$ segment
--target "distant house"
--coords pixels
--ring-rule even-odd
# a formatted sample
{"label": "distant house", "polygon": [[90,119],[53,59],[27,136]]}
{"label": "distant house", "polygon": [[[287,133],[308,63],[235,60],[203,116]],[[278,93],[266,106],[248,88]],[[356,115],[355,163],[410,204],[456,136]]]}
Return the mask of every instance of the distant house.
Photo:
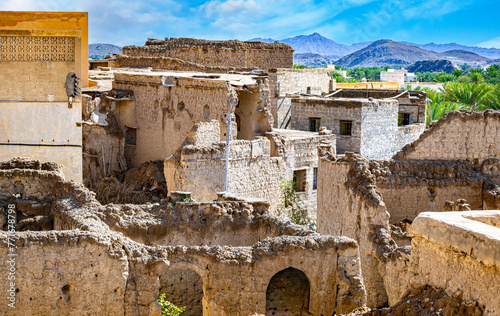
{"label": "distant house", "polygon": [[386,71],[382,71],[380,74],[380,81],[383,82],[397,82],[401,85],[404,85],[406,81],[407,82],[413,82],[417,80],[417,76],[413,73],[409,73],[408,71],[404,69],[398,70],[393,69],[389,69]]}

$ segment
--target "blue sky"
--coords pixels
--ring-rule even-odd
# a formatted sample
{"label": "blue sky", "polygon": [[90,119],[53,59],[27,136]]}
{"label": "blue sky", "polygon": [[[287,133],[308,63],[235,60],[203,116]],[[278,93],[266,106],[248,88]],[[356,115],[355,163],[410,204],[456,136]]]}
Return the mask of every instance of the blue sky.
{"label": "blue sky", "polygon": [[208,1],[144,0],[0,0],[0,10],[79,11],[89,11],[89,23],[90,43],[104,42],[122,46],[130,44],[142,45],[148,37],[154,38],[175,37],[192,37],[210,39],[237,39],[244,40],[256,37],[261,37],[279,39],[317,32],[339,43],[348,44],[385,38],[400,41],[408,41],[416,43],[444,43],[455,42],[466,45],[475,45],[500,48],[500,25],[497,20],[500,10],[500,0],[336,0],[324,1],[302,0],[212,0]]}

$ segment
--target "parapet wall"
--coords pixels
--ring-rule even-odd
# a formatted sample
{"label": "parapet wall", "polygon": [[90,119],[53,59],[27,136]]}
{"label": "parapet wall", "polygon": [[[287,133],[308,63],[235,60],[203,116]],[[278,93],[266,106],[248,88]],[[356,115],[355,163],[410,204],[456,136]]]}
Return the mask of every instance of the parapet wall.
{"label": "parapet wall", "polygon": [[429,285],[438,288],[443,288],[449,294],[459,293],[466,300],[476,300],[484,307],[485,315],[498,315],[500,311],[500,302],[497,297],[500,290],[500,211],[466,211],[464,212],[429,213],[421,213],[410,227],[410,232],[413,236],[412,243],[411,269],[412,275],[412,286]]}
{"label": "parapet wall", "polygon": [[476,161],[480,163],[485,159],[499,157],[500,155],[500,148],[498,145],[500,142],[500,111],[487,110],[483,112],[457,111],[450,112],[424,132],[419,139],[410,144],[406,145],[401,151],[394,156],[394,159],[422,159],[445,160],[459,160],[457,159]]}
{"label": "parapet wall", "polygon": [[145,45],[141,47],[135,46],[127,46],[122,49],[123,54],[132,57],[172,57],[187,61],[198,63],[208,66],[223,67],[256,68],[264,70],[272,68],[292,68],[293,64],[293,50],[289,45],[281,43],[243,42],[237,40],[223,41],[214,41],[185,38],[168,38],[164,40],[148,40]]}

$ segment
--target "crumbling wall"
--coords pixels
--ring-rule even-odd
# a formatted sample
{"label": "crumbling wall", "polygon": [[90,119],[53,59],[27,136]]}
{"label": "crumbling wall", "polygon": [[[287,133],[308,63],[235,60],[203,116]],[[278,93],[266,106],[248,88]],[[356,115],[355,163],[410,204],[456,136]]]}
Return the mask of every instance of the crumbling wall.
{"label": "crumbling wall", "polygon": [[[26,194],[48,187],[50,191],[38,192],[40,197],[51,195],[56,197],[58,206],[54,211],[55,227],[65,231],[16,233],[16,282],[12,291],[17,307],[11,311],[6,303],[0,307],[1,312],[15,315],[36,314],[49,314],[56,309],[65,313],[89,314],[159,315],[162,311],[156,301],[164,285],[162,276],[172,270],[191,269],[201,277],[203,293],[202,306],[204,315],[237,315],[264,314],[266,310],[266,292],[270,279],[280,271],[292,267],[304,273],[310,283],[308,313],[315,316],[349,312],[365,304],[366,294],[362,281],[357,244],[352,239],[320,235],[268,214],[266,203],[253,201],[198,203],[178,203],[174,205],[100,205],[89,191],[71,182],[63,182],[63,178],[55,171],[42,170],[35,164],[9,162],[0,173],[0,195],[5,196],[21,189]],[[148,246],[139,242],[141,238],[165,232],[175,233],[168,225],[175,213],[178,221],[190,226],[192,232],[199,230],[211,232],[212,243],[206,240],[204,246],[182,245],[166,245]],[[230,222],[252,236],[254,224],[266,231],[281,233],[259,236],[265,240],[245,246],[221,246],[214,228],[228,228],[221,220]],[[10,251],[6,232],[0,232],[0,252],[5,258]],[[9,294],[11,285],[6,281],[0,288]],[[0,266],[0,271],[8,276],[10,265]],[[112,232],[120,229],[138,241],[133,241],[119,232]],[[157,225],[149,226],[155,216]],[[246,228],[237,224],[246,222]],[[228,241],[232,232],[226,232]],[[31,169],[17,168],[25,166]],[[137,236],[132,235],[141,230]]]}
{"label": "crumbling wall", "polygon": [[[270,156],[270,141],[264,137],[252,141],[244,140],[231,141],[229,147],[229,158],[228,191],[241,194],[245,196],[264,199],[270,202],[273,212],[282,202],[280,183],[287,178],[286,168],[283,158]],[[190,145],[181,148],[175,156],[165,161],[165,175],[170,191],[191,191],[195,200],[200,201],[209,201],[216,198],[216,193],[224,190],[225,162],[226,143],[220,142],[207,147],[201,147]]]}
{"label": "crumbling wall", "polygon": [[257,136],[263,136],[267,132],[271,131],[272,129],[274,119],[271,110],[269,83],[268,78],[256,78],[257,87],[252,89],[238,89],[237,92],[238,102],[234,109],[234,114],[237,127],[237,139],[253,140]]}
{"label": "crumbling wall", "polygon": [[[12,261],[15,268],[13,286],[8,282],[3,282],[0,288],[3,293],[10,293],[15,299],[15,309],[3,304],[0,310],[3,314],[14,315],[29,315],[52,314],[55,310],[59,314],[124,314],[125,307],[123,298],[126,290],[127,274],[129,267],[126,252],[121,248],[119,236],[109,236],[86,232],[67,232],[19,232],[15,234],[16,256],[11,257],[7,243],[7,232],[0,232],[0,253],[3,258],[14,258]],[[7,277],[11,266],[6,262],[0,266],[0,272]]]}
{"label": "crumbling wall", "polygon": [[421,211],[442,211],[446,201],[455,201],[459,199],[465,199],[472,209],[483,209],[483,187],[488,179],[481,171],[481,167],[466,161],[417,160],[370,161],[369,166],[370,173],[376,177],[376,189],[382,196],[390,216],[390,223],[394,224],[406,220],[412,221]]}
{"label": "crumbling wall", "polygon": [[[420,212],[430,210],[440,211],[447,206],[451,209],[467,209],[471,206],[460,199],[456,207],[449,201],[466,197],[472,204],[482,206],[486,203],[490,206],[496,205],[499,189],[481,171],[481,166],[467,161],[420,161],[416,160],[400,161],[383,161],[369,160],[358,155],[348,154],[337,160],[327,155],[320,158],[319,169],[318,212],[318,233],[341,234],[359,241],[363,275],[367,289],[369,306],[381,306],[386,298],[391,305],[403,298],[414,273],[411,266],[409,247],[403,242],[400,247],[396,242],[403,241],[400,228],[406,225],[398,226],[388,224],[396,224],[401,221],[411,222]],[[443,230],[437,227],[430,229],[438,234]],[[434,283],[434,287],[444,287]]]}
{"label": "crumbling wall", "polygon": [[264,70],[272,68],[292,68],[293,64],[293,50],[289,45],[281,43],[243,42],[237,40],[221,41],[215,41],[186,38],[167,38],[164,40],[149,39],[144,46],[140,47],[136,46],[125,46],[122,50],[123,54],[132,57],[173,57],[188,61],[210,66],[251,68],[253,67]]}
{"label": "crumbling wall", "polygon": [[122,171],[127,169],[124,157],[124,133],[118,126],[114,112],[113,106],[107,97],[107,93],[104,93],[99,96],[94,97],[86,96],[82,96],[82,117],[83,121],[82,128],[83,160],[82,158],[83,182],[87,188],[94,190],[100,181],[115,171]]}
{"label": "crumbling wall", "polygon": [[411,283],[412,287],[427,285],[443,289],[449,294],[459,293],[466,300],[476,300],[484,307],[484,315],[497,315],[500,311],[500,302],[497,295],[500,290],[500,271],[499,267],[500,259],[500,228],[498,224],[500,217],[500,211],[468,211],[464,212],[428,213],[421,213],[416,219],[410,228],[410,232],[413,236],[412,243],[411,270],[412,274]]}
{"label": "crumbling wall", "polygon": [[450,112],[424,132],[419,139],[406,146],[393,157],[396,159],[423,159],[446,160],[469,160],[481,163],[483,160],[500,156],[500,150],[497,145],[500,141],[500,112],[489,110],[482,112],[456,111]]}
{"label": "crumbling wall", "polygon": [[197,122],[208,122],[214,119],[220,121],[221,131],[221,138],[224,138],[226,122],[225,115],[237,102],[233,88],[225,81],[155,76],[142,76],[138,74],[127,74],[115,73],[114,89],[125,90],[131,90],[135,93],[133,102],[119,102],[116,107],[116,115],[120,128],[124,130],[128,128],[136,130],[136,144],[130,144],[130,155],[131,167],[137,167],[144,162],[154,160],[163,160],[173,154],[184,141],[186,136]]}
{"label": "crumbling wall", "polygon": [[127,67],[132,68],[141,68],[150,67],[154,69],[162,69],[180,71],[192,71],[208,73],[225,73],[233,71],[238,72],[250,72],[256,69],[255,67],[249,68],[234,67],[205,65],[206,64],[196,62],[188,61],[173,57],[166,57],[162,56],[154,57],[145,57],[141,56],[133,57],[120,54],[115,56],[114,61],[114,67],[119,68],[123,68]]}
{"label": "crumbling wall", "polygon": [[359,161],[358,168],[354,168],[356,164],[353,159],[336,162],[323,157],[319,160],[318,199],[318,232],[323,234],[347,236],[356,240],[360,248],[361,265],[365,287],[367,291],[367,306],[373,307],[386,305],[388,299],[388,295],[384,280],[379,270],[378,245],[374,242],[373,237],[377,228],[389,231],[389,214],[380,196],[375,190],[374,177],[367,174],[367,161]]}

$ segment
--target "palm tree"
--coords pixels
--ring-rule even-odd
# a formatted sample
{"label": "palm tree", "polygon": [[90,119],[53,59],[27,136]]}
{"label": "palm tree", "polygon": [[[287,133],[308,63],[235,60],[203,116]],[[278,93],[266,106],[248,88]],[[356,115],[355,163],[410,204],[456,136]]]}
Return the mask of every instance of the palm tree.
{"label": "palm tree", "polygon": [[482,103],[478,108],[478,109],[482,110],[491,109],[496,110],[500,110],[500,84],[498,84],[483,98]]}
{"label": "palm tree", "polygon": [[482,73],[483,72],[479,72],[475,71],[476,72],[471,72],[469,75],[470,82],[475,84],[479,84],[485,82],[485,79]]}
{"label": "palm tree", "polygon": [[460,107],[469,109],[474,111],[476,106],[481,106],[484,98],[489,93],[493,86],[486,84],[467,83],[455,82],[447,82],[439,91],[443,94],[444,99],[450,102],[460,103]]}
{"label": "palm tree", "polygon": [[457,78],[463,75],[464,73],[464,71],[460,69],[456,69],[455,71],[454,69],[452,73],[455,78]]}
{"label": "palm tree", "polygon": [[432,90],[428,88],[423,88],[422,90],[427,92],[428,101],[429,101],[427,108],[426,126],[429,126],[431,122],[431,118],[433,122],[440,119],[448,112],[457,110],[464,109],[464,106],[459,103],[451,102],[446,99],[442,93]]}

